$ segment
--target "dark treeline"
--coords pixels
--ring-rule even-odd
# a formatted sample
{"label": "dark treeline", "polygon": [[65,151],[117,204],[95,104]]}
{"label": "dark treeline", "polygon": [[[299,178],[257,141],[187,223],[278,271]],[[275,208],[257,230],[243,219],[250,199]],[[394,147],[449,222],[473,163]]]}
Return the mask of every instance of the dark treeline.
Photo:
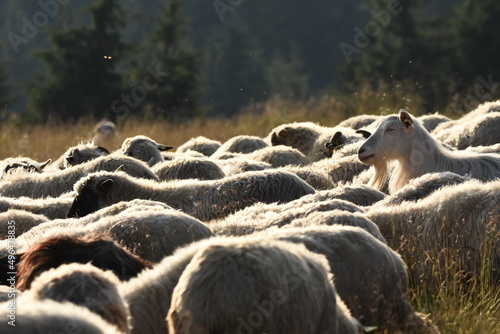
{"label": "dark treeline", "polygon": [[323,94],[350,94],[366,86],[376,89],[382,85],[390,92],[395,86],[412,91],[424,101],[424,112],[441,110],[460,98],[459,108],[468,109],[485,100],[497,97],[500,78],[500,2],[493,0],[368,0],[304,1],[190,0],[149,1],[121,0],[42,0],[35,2],[8,0],[0,3],[1,34],[0,53],[0,109],[18,113],[33,121],[45,121],[50,118],[75,119],[85,115],[118,119],[130,114],[162,115],[170,119],[186,119],[200,115],[234,115],[248,104],[267,100],[275,96],[300,100]]}

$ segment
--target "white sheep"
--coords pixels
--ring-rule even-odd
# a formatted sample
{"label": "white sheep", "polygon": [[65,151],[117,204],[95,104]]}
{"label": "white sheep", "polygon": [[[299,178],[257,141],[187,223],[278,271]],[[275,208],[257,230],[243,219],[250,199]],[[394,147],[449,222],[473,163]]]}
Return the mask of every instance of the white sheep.
{"label": "white sheep", "polygon": [[359,116],[355,116],[348,118],[337,125],[339,127],[351,128],[355,130],[359,130],[368,127],[379,120],[381,116],[375,115],[357,115]]}
{"label": "white sheep", "polygon": [[308,167],[312,169],[327,175],[330,180],[334,186],[338,186],[344,184],[352,182],[358,175],[370,167],[360,161],[356,155],[349,155],[336,159],[335,157],[332,159],[325,159],[311,163]]}
{"label": "white sheep", "polygon": [[312,186],[315,190],[325,190],[334,188],[335,184],[331,181],[328,175],[320,170],[316,170],[310,166],[297,166],[289,165],[284,167],[278,168],[278,170],[282,170],[290,172],[295,174]]}
{"label": "white sheep", "polygon": [[467,121],[464,121],[452,127],[440,131],[434,134],[434,137],[445,144],[461,150],[471,146],[486,146],[495,144],[500,142],[500,133],[498,130],[500,127],[500,112],[494,112],[481,115]]}
{"label": "white sheep", "polygon": [[60,171],[52,173],[31,174],[26,176],[15,176],[9,177],[6,181],[0,182],[0,196],[13,197],[19,197],[23,196],[35,198],[52,197],[56,197],[72,190],[75,183],[81,178],[93,172],[103,171],[114,171],[119,169],[135,177],[157,180],[156,176],[145,163],[136,159],[130,157],[110,155],[95,159],[79,165]]}
{"label": "white sheep", "polygon": [[435,114],[429,114],[418,117],[424,127],[428,132],[432,132],[436,127],[442,123],[445,123],[451,121],[449,117],[442,115],[438,113],[433,113]]}
{"label": "white sheep", "polygon": [[40,274],[32,283],[30,289],[25,292],[24,297],[36,300],[53,300],[57,302],[69,302],[86,308],[98,315],[110,324],[116,326],[122,333],[130,333],[128,307],[124,301],[118,290],[119,280],[111,271],[104,271],[90,264],[70,263],[72,264],[64,264],[56,268],[51,269]]}
{"label": "white sheep", "polygon": [[72,197],[41,198],[35,199],[27,197],[18,197],[14,198],[10,197],[0,197],[0,212],[4,212],[10,209],[17,209],[32,212],[32,213],[42,215],[50,219],[56,219],[65,217],[73,201]]}
{"label": "white sheep", "polygon": [[[380,124],[376,131],[359,149],[358,156],[361,162],[375,166],[375,174],[369,185],[380,190],[389,176],[389,192],[393,193],[400,189],[412,179],[426,173],[448,171],[486,181],[500,177],[500,157],[496,155],[480,154],[471,152],[453,151],[446,149],[427,132],[420,122],[403,109],[397,115],[387,116]],[[393,163],[395,167],[390,175],[389,175]]]}
{"label": "white sheep", "polygon": [[279,241],[253,238],[253,239],[230,239],[212,243],[200,248],[182,274],[172,294],[172,300],[167,319],[170,334],[245,332],[254,332],[275,334],[288,333],[357,333],[362,329],[338,296],[329,276],[329,265],[324,257],[307,251],[305,247]]}
{"label": "white sheep", "polygon": [[205,156],[211,156],[222,144],[218,141],[209,139],[203,136],[198,136],[187,141],[183,144],[178,147],[176,151],[178,153],[184,153],[188,151],[195,151],[201,153]]}
{"label": "white sheep", "polygon": [[152,167],[152,170],[157,176],[160,181],[165,181],[185,179],[214,180],[225,178],[225,174],[219,165],[213,160],[206,158],[178,158],[173,160],[159,163]]}
{"label": "white sheep", "polygon": [[218,159],[228,153],[240,153],[247,154],[268,146],[268,145],[262,138],[255,136],[242,135],[238,135],[229,139],[220,146],[211,156],[213,159]]}
{"label": "white sheep", "polygon": [[271,146],[262,148],[247,155],[247,158],[254,161],[260,161],[269,163],[274,168],[287,166],[288,165],[302,166],[308,164],[309,160],[303,153],[296,149],[283,145],[279,145],[277,146]]}
{"label": "white sheep", "polygon": [[493,145],[487,146],[475,146],[467,147],[466,150],[467,151],[475,152],[480,153],[500,153],[500,143],[498,143]]}
{"label": "white sheep", "polygon": [[29,230],[35,226],[39,225],[48,221],[48,218],[42,215],[38,215],[27,211],[15,209],[11,209],[7,211],[0,213],[0,239],[6,239],[11,236],[15,238]]}
{"label": "white sheep", "polygon": [[450,172],[441,172],[437,173],[428,173],[414,179],[410,180],[408,184],[395,193],[376,203],[376,205],[399,205],[407,201],[417,201],[429,195],[433,192],[443,187],[459,184],[468,180],[470,178]]}
{"label": "white sheep", "polygon": [[59,333],[102,334],[124,334],[115,327],[109,324],[99,316],[93,313],[87,309],[70,303],[60,303],[48,300],[38,301],[22,297],[18,299],[3,303],[0,308],[0,317],[4,320],[0,322],[0,332],[6,334],[23,333],[36,334]]}
{"label": "white sheep", "polygon": [[257,202],[287,202],[315,192],[311,186],[294,174],[282,171],[265,171],[261,172],[248,172],[218,180],[199,181],[195,180],[188,180],[160,183],[153,181],[133,178],[123,173],[116,173],[102,172],[93,174],[83,179],[75,185],[75,190],[78,194],[70,211],[80,216],[84,215],[111,204],[136,198],[150,199],[160,201],[204,221],[225,216]]}
{"label": "white sheep", "polygon": [[165,161],[161,153],[162,151],[166,151],[172,149],[173,147],[157,143],[149,137],[141,135],[136,136],[128,138],[124,140],[120,149],[123,154],[127,156],[130,156],[145,162],[150,166],[152,166],[158,163]]}
{"label": "white sheep", "polygon": [[275,230],[259,234],[266,238],[276,239],[304,245],[310,251],[324,255],[328,260],[331,273],[333,274],[336,290],[355,318],[362,319],[365,326],[376,327],[377,331],[390,333],[401,332],[421,332],[426,326],[425,322],[415,312],[407,299],[408,289],[408,281],[407,268],[400,255],[359,227],[335,226],[313,227]]}
{"label": "white sheep", "polygon": [[63,169],[89,161],[96,158],[104,156],[109,155],[109,151],[101,146],[97,146],[94,142],[89,142],[87,143],[82,143],[76,146],[68,148],[65,153],[64,153],[50,165],[50,169],[57,169],[55,170]]}
{"label": "white sheep", "polygon": [[[375,205],[369,208],[365,216],[376,224],[391,247],[401,253],[413,275],[415,282],[431,278],[433,266],[438,263],[437,274],[445,263],[452,263],[460,270],[464,270],[469,273],[476,273],[480,270],[483,258],[491,259],[494,280],[500,281],[500,224],[498,218],[500,214],[500,180],[483,183],[477,180],[470,180],[463,183],[439,189],[417,202],[405,202],[394,206]],[[491,243],[492,248],[488,251],[487,243]],[[435,262],[430,263],[433,258]]]}

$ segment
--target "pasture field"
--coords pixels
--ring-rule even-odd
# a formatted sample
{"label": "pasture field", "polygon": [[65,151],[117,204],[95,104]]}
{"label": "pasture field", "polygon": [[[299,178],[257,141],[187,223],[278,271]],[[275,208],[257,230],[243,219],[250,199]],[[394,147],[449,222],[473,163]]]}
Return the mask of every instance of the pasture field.
{"label": "pasture field", "polygon": [[[418,101],[405,100],[409,106],[398,105],[398,97],[392,97],[390,101],[383,99],[375,93],[362,93],[357,97],[352,97],[341,100],[326,97],[306,102],[289,102],[281,100],[274,100],[268,104],[249,107],[246,111],[236,118],[201,119],[182,123],[173,123],[154,117],[139,119],[132,116],[117,122],[117,135],[101,145],[112,151],[118,149],[125,138],[141,134],[148,136],[160,143],[177,147],[192,137],[203,136],[222,142],[231,137],[242,134],[265,137],[275,126],[296,121],[313,121],[325,126],[333,126],[349,116],[365,114],[388,114],[397,112],[400,108],[407,107],[413,114],[418,115]],[[435,273],[440,277],[433,282],[410,282],[410,299],[416,310],[427,315],[442,333],[483,333],[500,334],[500,286],[494,286],[490,281],[489,264],[485,258],[484,270],[479,277],[464,277],[454,269],[453,263],[448,264],[447,274]],[[0,123],[0,159],[12,156],[27,156],[42,162],[49,158],[56,159],[69,147],[92,138],[92,129],[98,120],[86,119],[73,124],[63,124],[55,122],[44,125],[20,125],[16,122]],[[373,96],[378,97],[371,105],[367,104]],[[493,242],[485,247],[494,248]],[[448,114],[451,118],[457,115]]]}

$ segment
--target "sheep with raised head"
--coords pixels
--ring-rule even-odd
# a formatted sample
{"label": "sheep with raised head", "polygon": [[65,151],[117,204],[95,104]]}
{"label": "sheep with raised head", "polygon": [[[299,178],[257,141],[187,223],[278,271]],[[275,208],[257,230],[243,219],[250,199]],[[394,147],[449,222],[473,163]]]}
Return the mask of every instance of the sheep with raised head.
{"label": "sheep with raised head", "polygon": [[133,178],[123,173],[116,173],[102,172],[93,174],[83,179],[74,186],[77,195],[70,211],[79,216],[83,216],[105,206],[137,198],[143,198],[163,202],[190,215],[203,221],[223,217],[257,202],[271,203],[276,202],[287,202],[315,192],[311,186],[294,174],[282,171],[265,171],[263,172],[249,172],[218,180],[199,181],[195,180],[188,180],[161,183]]}
{"label": "sheep with raised head", "polygon": [[215,162],[207,158],[178,158],[173,160],[160,163],[153,166],[152,170],[158,177],[159,181],[167,181],[185,179],[214,180],[225,178],[225,174],[219,165]]}
{"label": "sheep with raised head", "polygon": [[[482,154],[460,151],[451,151],[445,148],[425,130],[420,121],[412,116],[406,110],[401,109],[398,115],[387,116],[380,124],[376,131],[359,149],[358,156],[361,162],[375,167],[375,175],[370,181],[370,185],[377,189],[381,189],[385,182],[389,177],[389,191],[393,193],[400,189],[412,179],[427,173],[449,171],[461,175],[465,175],[485,181],[500,177],[500,157],[492,154]],[[392,163],[395,165],[391,174]]]}
{"label": "sheep with raised head", "polygon": [[120,282],[116,276],[110,271],[104,271],[90,264],[71,263],[62,265],[44,272],[34,280],[30,289],[23,295],[34,300],[52,300],[58,302],[69,302],[86,308],[98,315],[110,324],[116,326],[122,333],[130,333],[128,307],[117,289]]}
{"label": "sheep with raised head", "polygon": [[106,156],[110,154],[108,150],[103,147],[95,145],[94,141],[87,143],[83,143],[73,147],[68,148],[65,153],[64,153],[50,165],[50,168],[58,170],[61,169],[65,169],[95,159],[99,157]]}
{"label": "sheep with raised head", "polygon": [[0,332],[6,334],[23,333],[36,334],[59,333],[100,334],[124,334],[120,330],[86,308],[78,306],[68,302],[62,303],[49,300],[39,301],[21,297],[15,301],[15,316],[13,321],[10,317],[12,311],[10,302],[4,303],[0,309],[0,317],[5,320],[0,322]]}
{"label": "sheep with raised head", "polygon": [[122,144],[121,149],[122,154],[133,157],[139,160],[146,162],[150,167],[158,163],[165,161],[161,153],[162,151],[166,151],[172,149],[173,147],[157,143],[149,137],[141,135],[136,136],[128,138],[124,140]]}
{"label": "sheep with raised head", "polygon": [[27,211],[31,212],[35,214],[42,215],[50,219],[56,219],[65,217],[73,201],[72,197],[41,198],[35,199],[27,197],[0,197],[0,212],[5,212],[8,210],[15,209]]}
{"label": "sheep with raised head", "polygon": [[120,169],[124,172],[134,177],[157,180],[156,176],[145,163],[134,158],[123,156],[110,155],[95,159],[79,165],[60,171],[52,173],[31,174],[27,176],[10,177],[6,180],[0,183],[0,196],[13,197],[19,197],[24,196],[33,198],[56,197],[73,190],[73,185],[81,178],[91,173],[101,171],[113,171]]}
{"label": "sheep with raised head", "polygon": [[41,173],[44,169],[51,161],[51,159],[49,159],[44,162],[38,162],[30,158],[24,157],[18,157],[14,158],[7,158],[0,161],[0,179],[4,178],[6,175],[16,173]]}
{"label": "sheep with raised head", "polygon": [[358,319],[363,319],[363,325],[377,328],[377,331],[392,333],[399,332],[412,333],[421,332],[427,325],[414,311],[407,298],[409,284],[406,266],[400,255],[359,227],[335,226],[318,226],[314,227],[273,230],[259,234],[266,238],[276,239],[303,245],[310,251],[324,255],[328,261],[337,292],[350,310],[353,316]]}
{"label": "sheep with raised head", "polygon": [[170,334],[239,332],[286,333],[361,333],[362,329],[358,322],[353,318],[339,297],[330,279],[328,263],[324,257],[310,252],[304,247],[279,240],[251,239],[230,239],[212,243],[200,248],[186,267],[173,291],[171,304],[167,319]]}
{"label": "sheep with raised head", "polygon": [[177,148],[176,152],[180,153],[184,153],[188,151],[193,151],[198,152],[206,156],[210,156],[217,151],[217,150],[222,144],[218,141],[209,139],[203,136],[197,136],[199,137],[192,138],[181,145]]}
{"label": "sheep with raised head", "polygon": [[238,153],[247,154],[263,148],[269,146],[262,138],[255,136],[243,135],[239,135],[229,139],[220,146],[211,156],[213,159],[218,159],[228,153]]}
{"label": "sheep with raised head", "polygon": [[[500,215],[500,180],[483,183],[477,180],[470,180],[463,183],[439,189],[417,202],[403,202],[399,205],[388,206],[378,205],[370,207],[365,216],[376,224],[391,247],[401,253],[416,280],[431,278],[430,271],[435,263],[429,264],[429,260],[434,259],[439,262],[438,269],[444,269],[441,264],[452,263],[460,270],[474,274],[480,271],[482,261],[486,258],[491,261],[494,280],[500,280]],[[486,246],[489,242],[493,245],[489,252]]]}

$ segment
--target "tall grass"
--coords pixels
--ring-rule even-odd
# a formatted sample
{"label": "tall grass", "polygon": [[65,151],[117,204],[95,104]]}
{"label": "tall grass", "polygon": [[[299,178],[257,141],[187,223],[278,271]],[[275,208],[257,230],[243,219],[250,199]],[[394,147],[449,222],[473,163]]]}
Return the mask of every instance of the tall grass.
{"label": "tall grass", "polygon": [[[242,134],[266,137],[274,127],[282,124],[299,121],[313,121],[325,126],[333,126],[351,116],[366,114],[384,115],[397,112],[401,108],[408,108],[415,116],[420,114],[422,102],[416,94],[409,93],[400,86],[389,90],[381,85],[378,90],[363,88],[350,95],[336,94],[312,98],[305,101],[292,101],[276,98],[266,103],[254,104],[249,106],[237,116],[230,118],[197,119],[186,123],[171,123],[161,118],[142,119],[130,117],[117,123],[118,134],[103,145],[111,151],[118,149],[125,138],[141,134],[149,136],[158,142],[177,147],[192,137],[203,136],[223,142],[233,136]],[[453,284],[462,273],[450,262],[446,271],[446,279],[439,284],[431,282],[410,282],[410,299],[415,308],[429,317],[442,333],[459,333],[468,334],[477,333],[500,334],[500,287],[491,282],[489,257],[485,255],[483,268],[480,275],[468,280],[466,289]],[[42,125],[20,125],[15,122],[0,123],[0,159],[17,155],[27,156],[40,161],[50,158],[55,159],[63,153],[70,146],[92,139],[95,119],[87,119],[71,124],[65,124],[54,122]],[[483,254],[491,253],[499,245],[492,242],[486,244]],[[435,270],[436,278],[441,279],[442,272]],[[440,264],[432,262],[428,264],[438,269]]]}

